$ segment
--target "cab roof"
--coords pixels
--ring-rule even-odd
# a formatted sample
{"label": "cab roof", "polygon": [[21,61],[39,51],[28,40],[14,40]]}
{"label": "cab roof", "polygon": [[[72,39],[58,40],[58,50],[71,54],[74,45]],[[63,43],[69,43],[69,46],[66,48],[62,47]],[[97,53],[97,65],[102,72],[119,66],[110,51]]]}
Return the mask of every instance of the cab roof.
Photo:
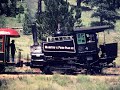
{"label": "cab roof", "polygon": [[81,33],[79,32],[84,33],[95,33],[102,32],[108,29],[112,29],[114,27],[106,26],[108,25],[104,26],[100,26],[90,27],[78,27],[73,30],[74,32],[78,32]]}

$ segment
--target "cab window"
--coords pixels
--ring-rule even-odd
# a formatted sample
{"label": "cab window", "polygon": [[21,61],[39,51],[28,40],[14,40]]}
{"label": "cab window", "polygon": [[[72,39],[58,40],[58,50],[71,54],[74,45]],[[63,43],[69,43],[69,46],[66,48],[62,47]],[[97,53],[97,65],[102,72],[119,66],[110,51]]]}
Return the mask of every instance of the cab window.
{"label": "cab window", "polygon": [[85,33],[78,33],[77,35],[76,33],[77,40],[77,44],[85,44],[86,42],[86,38]]}
{"label": "cab window", "polygon": [[95,35],[93,34],[86,34],[86,42],[88,43],[95,42]]}
{"label": "cab window", "polygon": [[91,34],[79,33],[77,35],[76,33],[77,40],[77,44],[83,44],[95,42],[95,34],[93,34],[89,33]]}

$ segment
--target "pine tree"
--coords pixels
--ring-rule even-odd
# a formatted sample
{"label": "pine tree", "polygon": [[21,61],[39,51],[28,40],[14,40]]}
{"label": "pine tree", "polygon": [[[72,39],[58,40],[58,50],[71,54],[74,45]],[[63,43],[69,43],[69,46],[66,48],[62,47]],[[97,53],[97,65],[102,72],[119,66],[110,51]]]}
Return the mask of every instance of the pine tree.
{"label": "pine tree", "polygon": [[9,0],[0,0],[0,15],[6,14],[5,13],[5,12],[7,9],[6,8],[8,1]]}
{"label": "pine tree", "polygon": [[29,13],[26,13],[25,15],[23,27],[23,34],[27,35],[31,33],[31,27],[32,23],[30,17],[29,18]]}
{"label": "pine tree", "polygon": [[92,26],[97,25],[109,25],[114,26],[114,25],[116,22],[116,20],[118,17],[119,16],[116,10],[117,9],[120,7],[120,3],[119,0],[85,0],[87,4],[91,5],[91,7],[95,7],[96,9],[94,13],[93,12],[92,17],[96,17],[99,18],[99,21],[93,22],[91,24]]}
{"label": "pine tree", "polygon": [[17,0],[11,0],[10,10],[11,12],[11,16],[15,17],[16,15],[16,8]]}
{"label": "pine tree", "polygon": [[27,35],[30,34],[31,34],[32,27],[32,23],[33,24],[35,20],[33,19],[35,19],[35,15],[33,15],[33,13],[31,9],[33,8],[32,4],[33,5],[32,1],[34,0],[26,0],[26,3],[27,9],[25,13],[25,15],[23,27],[23,34]]}
{"label": "pine tree", "polygon": [[55,33],[58,27],[58,23],[59,23],[61,27],[61,31],[65,34],[69,34],[73,29],[75,23],[78,19],[80,14],[77,14],[79,13],[75,13],[78,15],[74,15],[75,10],[76,11],[80,11],[78,12],[81,13],[81,11],[80,10],[76,10],[76,7],[74,6],[70,6],[70,5],[67,1],[67,0],[66,1],[62,0],[44,0],[45,6],[45,11],[41,13],[41,14],[37,16],[37,21],[38,29],[39,37],[41,38],[42,35],[53,35],[53,33]]}
{"label": "pine tree", "polygon": [[15,17],[16,15],[16,10],[17,6],[16,8],[17,2],[17,0],[0,0],[0,15],[4,15],[11,16]]}
{"label": "pine tree", "polygon": [[81,27],[82,25],[81,21],[82,23],[81,18],[81,4],[82,0],[77,0],[76,12],[75,19],[76,17],[75,27]]}

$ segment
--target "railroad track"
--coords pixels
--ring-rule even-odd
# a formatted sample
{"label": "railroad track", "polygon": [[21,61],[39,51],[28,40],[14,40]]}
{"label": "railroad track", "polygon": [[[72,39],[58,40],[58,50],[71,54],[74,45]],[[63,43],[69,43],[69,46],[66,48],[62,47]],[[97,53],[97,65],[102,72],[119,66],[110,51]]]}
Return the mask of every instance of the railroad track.
{"label": "railroad track", "polygon": [[[28,75],[47,75],[39,72],[3,72],[5,73],[1,73],[0,75],[25,75],[23,76]],[[120,76],[120,73],[102,73],[100,74],[94,74],[91,76]],[[63,75],[74,75],[72,76],[77,75],[87,75],[84,73],[78,72],[75,74],[60,74]],[[53,74],[47,74],[50,75],[55,75]],[[88,75],[89,75],[89,74],[88,73]]]}
{"label": "railroad track", "polygon": [[[10,71],[9,72],[4,72],[0,74],[1,75],[1,74],[6,74],[6,75],[42,75],[42,74],[45,75],[45,74],[42,73],[39,69],[32,69],[28,67],[29,66],[21,67],[19,69],[16,67],[17,68],[17,72],[16,71],[15,72],[10,72]],[[108,68],[108,69],[103,70],[103,73],[102,74],[96,74],[96,75],[101,75],[101,76],[120,76],[120,65],[116,66],[116,67]],[[79,74],[82,74],[85,75],[85,73],[78,72],[76,74],[73,74],[73,75],[79,75]],[[24,71],[19,71],[19,70],[22,70],[22,69],[27,68],[27,69],[24,70]],[[68,75],[72,75],[72,74],[68,74]],[[28,68],[29,68],[29,69]],[[27,70],[28,69],[28,70]]]}

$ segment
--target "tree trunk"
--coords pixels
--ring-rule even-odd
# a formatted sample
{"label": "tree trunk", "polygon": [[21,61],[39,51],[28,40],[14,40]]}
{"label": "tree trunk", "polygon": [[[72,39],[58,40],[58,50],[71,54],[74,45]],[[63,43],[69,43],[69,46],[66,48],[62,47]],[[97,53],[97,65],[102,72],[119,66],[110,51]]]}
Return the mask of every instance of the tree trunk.
{"label": "tree trunk", "polygon": [[116,7],[116,0],[113,0],[113,11],[115,11]]}
{"label": "tree trunk", "polygon": [[103,24],[103,20],[104,22],[102,15],[100,18],[100,24],[102,27]]}
{"label": "tree trunk", "polygon": [[42,11],[42,0],[39,0],[38,3],[38,13],[39,15]]}
{"label": "tree trunk", "polygon": [[81,0],[77,0],[77,7],[81,7]]}

